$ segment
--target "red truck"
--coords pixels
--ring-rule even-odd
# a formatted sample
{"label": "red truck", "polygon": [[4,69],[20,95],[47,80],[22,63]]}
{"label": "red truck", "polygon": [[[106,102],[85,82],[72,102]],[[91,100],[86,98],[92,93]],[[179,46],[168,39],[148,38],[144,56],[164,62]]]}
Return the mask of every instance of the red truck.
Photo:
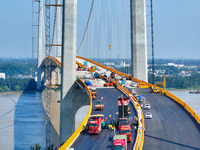
{"label": "red truck", "polygon": [[118,122],[119,134],[122,135],[127,135],[127,141],[130,141],[131,143],[132,139],[131,123],[131,122],[128,118],[128,116],[130,109],[128,106],[129,101],[126,97],[122,98],[124,97],[119,97],[118,100],[118,112],[119,110]]}
{"label": "red truck", "polygon": [[115,135],[113,138],[113,145],[112,150],[127,150],[127,137],[124,135]]}
{"label": "red truck", "polygon": [[129,101],[127,98],[128,97],[118,97],[118,105],[119,117],[121,118],[128,117],[128,115],[130,112],[129,113],[130,109],[128,105]]}
{"label": "red truck", "polygon": [[127,141],[132,142],[132,135],[131,126],[129,125],[121,125],[119,129],[119,134],[122,135],[126,135],[127,137]]}
{"label": "red truck", "polygon": [[89,134],[99,134],[101,131],[101,127],[102,117],[105,115],[99,114],[95,115],[91,115],[89,119],[88,127],[89,131]]}

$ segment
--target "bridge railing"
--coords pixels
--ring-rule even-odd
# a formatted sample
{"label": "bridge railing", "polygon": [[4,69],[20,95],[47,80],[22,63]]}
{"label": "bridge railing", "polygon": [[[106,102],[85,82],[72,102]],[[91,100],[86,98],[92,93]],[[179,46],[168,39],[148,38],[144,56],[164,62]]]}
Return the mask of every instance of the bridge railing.
{"label": "bridge railing", "polygon": [[61,62],[54,57],[50,56],[48,56],[43,60],[48,59],[52,59],[61,69]]}
{"label": "bridge railing", "polygon": [[90,100],[90,106],[88,111],[84,119],[77,129],[71,136],[59,149],[60,150],[65,150],[71,146],[76,139],[80,134],[80,133],[82,130],[84,125],[86,125],[88,119],[91,113],[92,109],[92,97],[91,93],[89,89],[82,80],[78,78],[77,80],[86,90],[89,96]]}
{"label": "bridge railing", "polygon": [[179,98],[174,95],[171,93],[165,90],[161,89],[163,92],[164,93],[169,97],[171,98],[181,105],[194,117],[196,121],[200,124],[200,118],[193,109]]}

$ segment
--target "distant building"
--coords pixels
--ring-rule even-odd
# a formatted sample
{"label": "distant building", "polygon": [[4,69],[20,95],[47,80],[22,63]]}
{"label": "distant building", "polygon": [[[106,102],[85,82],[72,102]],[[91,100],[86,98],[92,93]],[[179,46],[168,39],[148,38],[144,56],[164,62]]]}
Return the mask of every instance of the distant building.
{"label": "distant building", "polygon": [[125,61],[120,61],[118,65],[115,66],[118,67],[129,67],[130,65],[131,64],[126,64]]}
{"label": "distant building", "polygon": [[109,66],[114,66],[115,65],[114,62],[107,62],[103,64]]}
{"label": "distant building", "polygon": [[6,79],[5,78],[5,73],[0,73],[0,78]]}

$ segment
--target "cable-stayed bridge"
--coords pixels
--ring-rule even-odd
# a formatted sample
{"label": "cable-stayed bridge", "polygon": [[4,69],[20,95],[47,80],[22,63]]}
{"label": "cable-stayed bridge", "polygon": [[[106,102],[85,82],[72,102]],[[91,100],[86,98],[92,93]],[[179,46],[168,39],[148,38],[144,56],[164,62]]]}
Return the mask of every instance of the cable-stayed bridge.
{"label": "cable-stayed bridge", "polygon": [[[45,51],[46,55],[42,58],[42,48],[44,44],[41,42],[43,30],[42,0],[39,4],[40,8],[39,39],[40,39],[38,51],[38,74],[37,72],[38,89],[42,84],[48,88],[61,85],[60,110],[60,144],[64,145],[59,149],[66,149],[70,147],[77,149],[111,149],[113,134],[104,130],[99,135],[93,136],[86,134],[80,134],[81,130],[88,120],[89,115],[99,113],[94,110],[94,106],[89,89],[84,83],[83,78],[87,75],[87,72],[96,72],[90,68],[97,65],[99,69],[97,72],[100,76],[100,81],[96,81],[98,94],[97,98],[104,97],[105,108],[101,113],[107,116],[111,115],[116,118],[117,106],[117,99],[121,94],[129,98],[132,117],[137,116],[139,121],[136,132],[133,131],[133,141],[128,144],[128,149],[200,149],[199,136],[200,138],[200,120],[196,113],[186,104],[176,97],[164,89],[159,88],[160,94],[154,94],[151,89],[153,85],[148,83],[147,70],[147,50],[146,5],[145,0],[115,1],[116,0],[108,1],[104,0],[100,1],[91,1],[91,7],[88,20],[83,38],[79,47],[76,46],[77,28],[77,1],[63,0],[62,5],[58,0],[53,5],[50,0],[46,0],[45,3]],[[153,119],[149,120],[144,119],[144,114],[146,111],[142,109],[139,103],[131,93],[130,83],[134,83],[138,85],[134,90],[138,93],[146,97],[145,101],[152,106],[151,111],[153,115]],[[46,119],[46,143],[47,147],[52,144],[50,126],[51,122],[50,105],[50,90],[47,90],[46,95],[45,107],[47,116]],[[119,78],[126,78],[127,82],[125,87],[119,85],[117,81],[112,81],[116,88],[103,88],[103,84],[108,78],[104,77],[101,73],[105,73],[109,76],[110,72],[115,72]],[[75,114],[83,105],[90,105],[89,109],[85,118],[76,131],[75,128]],[[116,64],[120,59],[122,62],[122,72],[117,71],[114,65],[111,68],[109,62]],[[84,62],[88,62],[89,64],[86,72],[83,72],[84,76],[81,75],[81,71],[76,71],[77,67],[85,68]],[[55,16],[53,24],[50,19],[51,15],[50,7],[55,7]],[[62,45],[61,42],[61,30],[60,11],[61,6],[63,11],[62,28]],[[49,28],[53,25],[53,31]],[[130,67],[125,65],[131,63]],[[54,38],[55,33],[58,38]],[[76,57],[78,55],[83,57]],[[101,65],[103,63],[108,65]]]}

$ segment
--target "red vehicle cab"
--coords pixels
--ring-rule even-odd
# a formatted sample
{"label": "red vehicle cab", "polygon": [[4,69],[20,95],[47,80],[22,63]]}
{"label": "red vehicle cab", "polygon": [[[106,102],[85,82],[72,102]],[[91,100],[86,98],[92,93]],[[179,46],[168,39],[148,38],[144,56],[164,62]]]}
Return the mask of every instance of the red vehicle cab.
{"label": "red vehicle cab", "polygon": [[101,131],[101,125],[102,117],[105,115],[99,114],[97,115],[92,115],[90,116],[88,125],[89,127],[88,126],[89,132],[89,134],[99,134]]}
{"label": "red vehicle cab", "polygon": [[124,135],[117,135],[113,137],[113,145],[112,150],[127,150],[127,137]]}
{"label": "red vehicle cab", "polygon": [[121,126],[120,131],[119,129],[119,134],[122,135],[127,135],[127,141],[132,142],[132,134],[131,127],[129,126],[124,125],[126,126]]}

